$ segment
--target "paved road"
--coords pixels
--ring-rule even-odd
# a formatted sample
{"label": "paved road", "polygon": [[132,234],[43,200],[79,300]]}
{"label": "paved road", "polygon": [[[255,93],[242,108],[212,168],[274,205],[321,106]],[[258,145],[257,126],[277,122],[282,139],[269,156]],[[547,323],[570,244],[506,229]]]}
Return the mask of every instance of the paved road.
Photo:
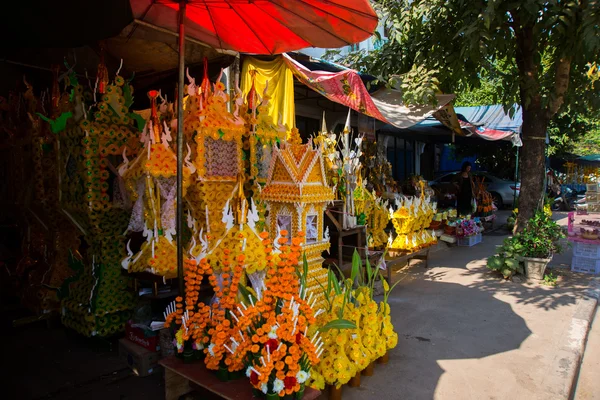
{"label": "paved road", "polygon": [[374,377],[363,377],[361,388],[344,388],[343,398],[352,400],[376,398],[381,399],[567,399],[575,362],[567,346],[578,341],[579,332],[572,332],[571,322],[578,309],[578,301],[590,282],[590,276],[569,273],[570,253],[556,257],[553,263],[556,273],[560,275],[560,286],[554,288],[532,283],[520,283],[505,281],[485,269],[485,260],[503,240],[504,236],[484,236],[483,243],[472,248],[452,248],[432,254],[429,270],[416,265],[394,272],[395,280],[402,280],[390,298],[394,324],[400,337],[398,347],[391,351],[389,365],[377,366]]}

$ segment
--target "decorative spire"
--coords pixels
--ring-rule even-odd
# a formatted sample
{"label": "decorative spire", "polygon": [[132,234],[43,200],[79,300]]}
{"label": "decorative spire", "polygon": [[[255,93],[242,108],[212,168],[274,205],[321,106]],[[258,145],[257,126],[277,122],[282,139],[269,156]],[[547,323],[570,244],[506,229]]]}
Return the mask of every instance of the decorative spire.
{"label": "decorative spire", "polygon": [[205,57],[203,62],[204,64],[204,72],[202,81],[201,86],[201,95],[204,101],[204,104],[206,104],[206,101],[211,93],[211,85],[208,76],[208,61],[206,57]]}
{"label": "decorative spire", "polygon": [[349,107],[349,109],[343,133],[347,134],[350,133],[351,129],[351,111],[352,111]]}
{"label": "decorative spire", "polygon": [[100,44],[100,60],[97,69],[97,85],[98,93],[105,94],[109,82],[108,75],[108,71],[105,64],[104,57],[104,46]]}
{"label": "decorative spire", "polygon": [[257,105],[257,93],[255,87],[255,76],[257,72],[256,70],[252,70],[248,72],[252,78],[252,85],[250,90],[246,98],[248,106],[248,109],[254,111]]}
{"label": "decorative spire", "polygon": [[241,225],[247,223],[248,209],[248,203],[244,194],[244,185],[245,179],[243,173],[239,173],[237,180],[237,186],[238,188],[237,193],[233,199],[234,214],[235,218],[235,223]]}
{"label": "decorative spire", "polygon": [[160,125],[157,113],[157,109],[156,102],[158,95],[159,97],[159,92],[155,90],[150,90],[148,93],[148,97],[150,98],[151,106],[151,117],[154,143],[160,143]]}
{"label": "decorative spire", "polygon": [[327,128],[325,114],[325,110],[323,110],[323,115],[322,122],[321,133],[323,134],[327,134],[328,131]]}

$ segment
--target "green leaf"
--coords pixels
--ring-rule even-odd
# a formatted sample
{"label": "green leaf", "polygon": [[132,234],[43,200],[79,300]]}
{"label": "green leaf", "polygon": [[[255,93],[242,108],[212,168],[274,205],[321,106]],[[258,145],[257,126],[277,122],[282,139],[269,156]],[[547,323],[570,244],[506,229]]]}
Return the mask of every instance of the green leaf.
{"label": "green leaf", "polygon": [[63,113],[57,118],[53,120],[45,116],[40,113],[35,113],[42,119],[50,124],[50,128],[52,133],[56,134],[62,131],[66,128],[67,120],[73,116],[72,112],[67,112]]}
{"label": "green leaf", "polygon": [[130,118],[136,122],[136,126],[139,132],[142,132],[145,126],[146,122],[146,120],[140,115],[134,112],[130,112],[128,115]]}
{"label": "green leaf", "polygon": [[331,321],[319,329],[320,332],[324,332],[329,330],[332,329],[357,329],[356,325],[352,322],[348,320],[342,319],[339,319]]}
{"label": "green leaf", "polygon": [[332,280],[333,288],[338,295],[341,294],[341,290],[337,277],[336,277],[334,272],[330,270],[329,272],[332,276]]}
{"label": "green leaf", "polygon": [[505,258],[505,264],[511,269],[516,271],[519,266],[519,261],[515,259],[511,258],[507,258],[506,260]]}
{"label": "green leaf", "polygon": [[351,278],[352,282],[355,282],[356,277],[358,276],[359,272],[362,262],[360,258],[360,256],[357,250],[355,249],[353,254],[352,261]]}
{"label": "green leaf", "polygon": [[374,277],[373,270],[370,264],[368,257],[366,257],[365,260],[365,267],[368,281],[368,285],[372,287],[373,281],[374,281]]}
{"label": "green leaf", "polygon": [[502,257],[498,256],[493,256],[488,258],[487,263],[487,267],[490,269],[496,270],[500,270],[504,265],[504,260]]}

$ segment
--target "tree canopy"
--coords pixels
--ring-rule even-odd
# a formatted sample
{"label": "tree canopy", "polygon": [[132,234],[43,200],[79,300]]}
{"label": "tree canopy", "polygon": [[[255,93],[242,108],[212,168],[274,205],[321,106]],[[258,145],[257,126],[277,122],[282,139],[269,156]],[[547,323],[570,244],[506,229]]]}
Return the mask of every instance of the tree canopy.
{"label": "tree canopy", "polygon": [[[600,109],[600,84],[594,84],[595,72],[591,71],[600,56],[600,0],[523,0],[372,0],[386,27],[387,39],[377,50],[367,53],[351,53],[345,60],[357,68],[368,72],[387,84],[401,83],[405,102],[434,102],[435,92],[458,93],[480,87],[485,80],[494,82],[489,93],[492,99],[496,98],[505,105],[520,104],[523,110],[523,165],[520,216],[526,222],[542,203],[544,174],[545,136],[551,121],[558,115],[587,115]],[[524,225],[518,221],[519,229]]]}

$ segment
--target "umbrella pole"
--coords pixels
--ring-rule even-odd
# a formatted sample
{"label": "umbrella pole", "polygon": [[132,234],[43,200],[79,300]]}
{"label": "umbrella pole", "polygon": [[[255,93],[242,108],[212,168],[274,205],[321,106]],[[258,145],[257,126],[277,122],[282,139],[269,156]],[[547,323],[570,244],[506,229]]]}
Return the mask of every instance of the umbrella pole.
{"label": "umbrella pole", "polygon": [[183,108],[185,69],[185,39],[184,24],[186,9],[186,0],[179,1],[179,12],[178,17],[179,21],[179,67],[178,81],[177,134],[177,177],[176,226],[177,234],[176,238],[177,252],[177,267],[179,294],[183,297],[185,289],[184,283],[183,258],[183,194],[183,132],[184,128],[183,119],[184,110]]}

